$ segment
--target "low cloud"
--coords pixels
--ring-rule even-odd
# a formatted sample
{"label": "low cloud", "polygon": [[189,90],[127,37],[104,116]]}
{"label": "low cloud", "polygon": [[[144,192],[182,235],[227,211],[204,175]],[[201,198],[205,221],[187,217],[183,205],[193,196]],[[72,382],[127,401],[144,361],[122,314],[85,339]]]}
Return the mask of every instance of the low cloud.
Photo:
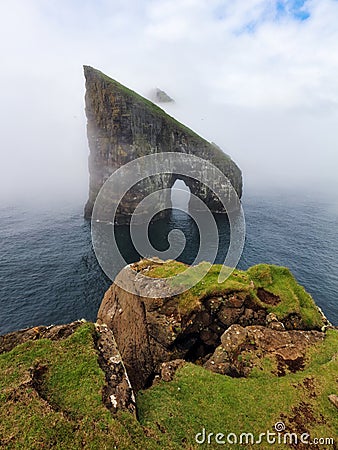
{"label": "low cloud", "polygon": [[1,103],[0,107],[1,149],[0,186],[3,197],[46,194],[86,196],[88,151],[85,132],[83,63],[98,68],[140,93],[146,94],[151,88],[159,87],[175,99],[175,105],[166,106],[167,110],[206,138],[219,144],[243,169],[247,189],[264,188],[268,190],[286,188],[337,189],[338,138],[336,131],[338,116],[338,2],[334,0],[283,1],[255,0],[249,2],[212,0],[128,1],[88,0],[84,2],[60,0],[14,0],[0,4],[0,15],[2,67],[0,74]]}

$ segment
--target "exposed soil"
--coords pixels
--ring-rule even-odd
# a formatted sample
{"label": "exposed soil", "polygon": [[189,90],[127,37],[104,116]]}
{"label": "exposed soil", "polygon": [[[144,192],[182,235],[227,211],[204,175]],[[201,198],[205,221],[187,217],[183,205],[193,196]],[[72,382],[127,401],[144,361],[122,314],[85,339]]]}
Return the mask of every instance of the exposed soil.
{"label": "exposed soil", "polygon": [[257,295],[261,301],[265,303],[265,304],[274,305],[272,306],[278,305],[281,301],[280,297],[260,287],[260,288],[257,289]]}
{"label": "exposed soil", "polygon": [[278,377],[285,376],[286,372],[287,368],[290,372],[295,373],[298,371],[303,370],[305,366],[305,361],[303,356],[301,356],[295,359],[285,359],[280,356],[281,355],[276,355],[278,363],[278,371],[277,373]]}
{"label": "exposed soil", "polygon": [[[311,440],[311,428],[316,424],[325,424],[325,419],[321,414],[318,418],[314,413],[313,408],[310,403],[305,401],[301,401],[298,405],[292,408],[292,414],[288,416],[284,414],[281,414],[281,420],[285,423],[286,427],[285,431],[291,433],[296,433],[299,437],[304,433],[310,434],[309,440]],[[295,443],[289,444],[291,448],[294,448],[298,450],[305,450],[309,448],[310,445],[299,442],[297,444]],[[324,449],[323,445],[312,444],[310,448],[318,450]],[[336,444],[335,444],[329,448],[337,449]],[[303,384],[306,384],[305,380],[309,380],[310,379],[305,379]]]}

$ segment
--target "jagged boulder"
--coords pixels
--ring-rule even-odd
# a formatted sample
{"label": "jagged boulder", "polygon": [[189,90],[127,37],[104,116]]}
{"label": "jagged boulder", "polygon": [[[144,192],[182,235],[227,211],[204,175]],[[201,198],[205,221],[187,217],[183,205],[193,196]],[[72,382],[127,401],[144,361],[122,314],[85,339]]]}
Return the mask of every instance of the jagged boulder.
{"label": "jagged boulder", "polygon": [[[281,331],[290,327],[290,314],[299,317],[297,324],[298,329],[318,330],[326,323],[324,318],[309,295],[302,291],[301,300],[307,316],[311,311],[313,323],[305,323],[306,317],[302,318],[302,307],[298,308],[297,297],[293,295],[294,301],[293,308],[283,292],[280,297],[274,287],[274,278],[280,282],[282,276],[289,285],[291,296],[292,283],[298,286],[291,274],[284,269],[273,266],[258,266],[245,272],[237,271],[216,290],[212,283],[217,272],[216,265],[195,289],[196,294],[192,295],[188,292],[178,295],[172,295],[169,283],[163,278],[156,278],[159,273],[165,273],[167,267],[171,274],[174,268],[182,268],[182,263],[144,260],[123,269],[115,282],[106,292],[98,313],[98,322],[107,325],[113,332],[133,388],[137,391],[150,385],[155,376],[161,373],[162,364],[178,359],[204,364],[206,368],[235,376],[246,376],[253,365],[241,363],[240,351],[256,349],[251,355],[256,362],[258,355],[272,353],[278,363],[274,371],[280,375],[285,370],[303,366],[304,354],[302,347],[323,337],[323,333],[316,331]],[[267,278],[267,284],[274,293],[267,289],[267,285],[256,286],[263,275]],[[284,317],[268,310],[274,307],[277,312],[280,305],[284,311]],[[154,275],[154,283],[150,283],[142,274]],[[284,310],[283,301],[289,305],[289,311]],[[265,303],[259,296],[264,297]]]}

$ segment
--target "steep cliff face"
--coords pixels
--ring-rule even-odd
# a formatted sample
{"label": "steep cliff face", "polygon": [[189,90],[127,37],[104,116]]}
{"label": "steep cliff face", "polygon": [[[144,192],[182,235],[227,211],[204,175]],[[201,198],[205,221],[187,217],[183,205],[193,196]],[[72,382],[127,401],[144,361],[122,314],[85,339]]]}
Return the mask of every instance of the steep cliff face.
{"label": "steep cliff face", "polygon": [[[87,131],[90,150],[89,163],[90,178],[89,193],[89,198],[85,208],[85,217],[90,218],[96,197],[102,185],[114,171],[128,162],[145,155],[164,152],[177,152],[195,155],[212,163],[226,175],[240,198],[242,191],[242,178],[241,171],[228,155],[224,154],[215,144],[211,144],[171,117],[153,103],[106,76],[97,70],[85,65],[84,70],[86,81],[86,113],[88,121]],[[171,188],[177,178],[184,178],[174,173],[153,176],[141,182],[133,189],[128,198],[124,199],[117,212],[118,222],[126,223],[139,201],[147,195],[160,189]],[[215,195],[201,184],[186,176],[184,180],[194,194],[204,201],[212,212],[219,212],[223,209]]]}

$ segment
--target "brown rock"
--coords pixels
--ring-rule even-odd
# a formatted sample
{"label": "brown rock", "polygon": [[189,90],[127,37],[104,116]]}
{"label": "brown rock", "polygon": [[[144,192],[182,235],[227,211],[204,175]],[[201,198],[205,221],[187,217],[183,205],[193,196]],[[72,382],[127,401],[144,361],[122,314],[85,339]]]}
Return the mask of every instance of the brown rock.
{"label": "brown rock", "polygon": [[81,321],[77,321],[68,324],[62,325],[41,326],[25,329],[18,331],[9,333],[5,335],[0,336],[0,353],[8,352],[18,345],[26,342],[30,340],[47,339],[55,340],[64,339],[70,336],[83,322]]}
{"label": "brown rock", "polygon": [[253,326],[243,327],[239,325],[233,325],[225,331],[221,338],[221,346],[217,347],[214,353],[206,362],[203,367],[218,373],[224,373],[233,376],[247,376],[254,366],[259,368],[261,363],[262,357],[268,356],[275,361],[275,368],[272,372],[279,376],[285,375],[288,371],[295,372],[304,368],[307,349],[324,338],[324,333],[316,331],[278,331],[262,326]]}
{"label": "brown rock", "polygon": [[246,299],[247,295],[246,293],[240,292],[235,292],[225,297],[224,302],[224,306],[228,308],[242,308]]}
{"label": "brown rock", "polygon": [[218,318],[221,323],[226,327],[230,327],[232,324],[237,323],[240,317],[243,313],[243,308],[231,308],[224,306],[222,306],[219,311],[217,315]]}
{"label": "brown rock", "polygon": [[219,374],[231,376],[236,377],[241,376],[234,364],[230,362],[232,359],[222,345],[216,348],[216,349],[213,355],[205,362],[204,367],[207,369]]}
{"label": "brown rock", "polygon": [[240,347],[246,342],[247,338],[247,329],[239,325],[232,325],[229,329],[225,331],[221,338],[222,347],[226,353],[230,355],[235,353],[239,351]]}
{"label": "brown rock", "polygon": [[219,335],[216,333],[208,329],[204,330],[202,330],[199,335],[200,335],[201,340],[206,344],[210,346],[216,347],[217,343],[219,343]]}
{"label": "brown rock", "polygon": [[[107,325],[113,332],[133,387],[136,391],[149,385],[157,369],[161,363],[177,359],[185,359],[193,362],[198,361],[202,363],[214,350],[220,343],[220,339],[226,327],[219,319],[218,313],[213,313],[210,307],[215,304],[222,305],[224,301],[223,297],[216,298],[217,302],[209,298],[193,305],[192,309],[182,314],[179,310],[179,305],[175,296],[170,295],[170,291],[164,280],[157,280],[155,285],[149,284],[128,266],[119,274],[118,283],[114,283],[106,293],[101,305],[98,315],[98,322]],[[227,299],[237,305],[242,304],[241,293],[227,295]],[[228,308],[234,321],[240,318],[241,309],[238,308]],[[129,283],[133,283],[133,292],[139,292],[140,295],[130,294]],[[159,299],[160,294],[168,293],[167,297]],[[134,266],[140,270],[141,263]]]}
{"label": "brown rock", "polygon": [[106,293],[98,313],[97,323],[107,325],[112,331],[126,368],[129,377],[134,390],[137,391],[146,385],[148,379],[153,372],[154,367],[148,332],[145,306],[140,297],[126,291],[114,284]]}
{"label": "brown rock", "polygon": [[332,394],[328,396],[328,398],[333,405],[337,408],[338,408],[338,396],[334,394]]}
{"label": "brown rock", "polygon": [[105,374],[106,380],[106,385],[103,389],[102,395],[104,404],[114,413],[120,410],[126,410],[133,414],[136,418],[136,406],[134,393],[125,368],[115,340],[112,332],[107,326],[97,324],[96,328],[98,335],[97,342],[96,344],[99,351],[99,363]]}
{"label": "brown rock", "polygon": [[250,308],[246,308],[241,316],[240,315],[239,321],[240,325],[244,327],[247,326],[252,325],[252,324],[254,320],[254,310]]}
{"label": "brown rock", "polygon": [[167,382],[172,381],[177,370],[182,367],[186,362],[187,361],[181,359],[177,359],[172,361],[162,363],[161,366],[160,372],[160,376],[162,380]]}
{"label": "brown rock", "polygon": [[149,270],[149,261],[142,261],[122,270],[117,280],[106,293],[98,314],[98,323],[107,325],[113,332],[133,388],[137,391],[150,385],[158,372],[161,364],[177,359],[203,364],[211,370],[234,376],[247,376],[254,366],[261,367],[263,356],[268,356],[273,362],[271,371],[281,376],[290,371],[300,370],[304,367],[307,348],[323,338],[324,333],[313,331],[285,331],[282,324],[275,315],[269,314],[243,292],[225,293],[216,297],[207,297],[191,303],[191,308],[180,308],[180,302],[164,279],[156,279],[154,283],[141,276],[143,270]]}
{"label": "brown rock", "polygon": [[209,297],[205,302],[205,304],[208,309],[212,313],[216,312],[220,307],[221,306],[223,305],[224,301],[222,297]]}

